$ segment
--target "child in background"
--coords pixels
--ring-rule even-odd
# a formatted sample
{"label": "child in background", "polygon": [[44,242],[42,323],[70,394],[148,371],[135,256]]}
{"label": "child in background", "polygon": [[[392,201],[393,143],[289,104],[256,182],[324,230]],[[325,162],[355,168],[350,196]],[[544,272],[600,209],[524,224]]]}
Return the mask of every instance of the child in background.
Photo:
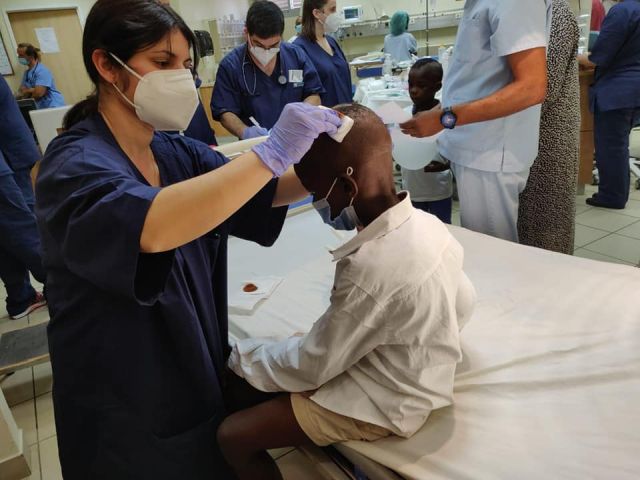
{"label": "child in background", "polygon": [[[423,210],[436,216],[444,223],[450,224],[451,220],[453,185],[453,176],[449,164],[439,155],[422,170],[409,170],[401,168],[403,189],[409,191],[414,207]],[[433,109],[439,105],[439,101],[435,99],[435,94],[442,88],[443,69],[440,63],[430,58],[424,58],[419,60],[414,64],[409,73],[409,93],[414,105],[412,109],[413,116],[420,112]]]}

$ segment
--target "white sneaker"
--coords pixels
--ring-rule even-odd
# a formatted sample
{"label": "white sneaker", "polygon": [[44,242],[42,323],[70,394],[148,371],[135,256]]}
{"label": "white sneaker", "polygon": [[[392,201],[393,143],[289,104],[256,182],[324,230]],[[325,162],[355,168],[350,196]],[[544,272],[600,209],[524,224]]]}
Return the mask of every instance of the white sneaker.
{"label": "white sneaker", "polygon": [[26,316],[47,304],[47,302],[42,292],[36,292],[36,295],[33,301],[24,311],[19,313],[15,315],[11,315],[10,318],[14,320],[20,319]]}

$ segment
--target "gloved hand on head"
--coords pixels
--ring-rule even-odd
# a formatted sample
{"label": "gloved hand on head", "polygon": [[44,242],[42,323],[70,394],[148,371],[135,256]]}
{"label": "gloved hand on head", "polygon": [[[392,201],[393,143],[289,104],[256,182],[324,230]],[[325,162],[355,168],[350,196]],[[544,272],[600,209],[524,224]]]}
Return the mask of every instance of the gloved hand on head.
{"label": "gloved hand on head", "polygon": [[298,163],[311,147],[315,139],[324,132],[331,135],[336,133],[342,124],[342,120],[336,110],[324,109],[304,103],[292,103],[286,105],[278,121],[272,129],[269,137],[264,143],[254,146],[253,150],[267,167],[279,178],[291,165]]}
{"label": "gloved hand on head", "polygon": [[256,126],[247,126],[243,131],[241,140],[245,140],[259,137],[266,136],[269,134],[268,130],[262,127]]}

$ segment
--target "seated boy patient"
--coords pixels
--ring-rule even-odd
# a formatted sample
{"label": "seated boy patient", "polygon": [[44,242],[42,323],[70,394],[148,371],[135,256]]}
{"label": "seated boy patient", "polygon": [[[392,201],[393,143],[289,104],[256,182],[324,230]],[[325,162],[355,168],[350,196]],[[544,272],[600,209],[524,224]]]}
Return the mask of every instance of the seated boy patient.
{"label": "seated boy patient", "polygon": [[332,253],[337,264],[329,307],[307,334],[283,340],[247,339],[234,346],[229,362],[230,369],[256,389],[265,392],[293,392],[274,395],[265,402],[230,415],[220,426],[217,436],[222,452],[239,479],[282,479],[266,449],[314,443],[321,446],[348,440],[372,441],[391,435],[411,437],[425,422],[432,411],[451,404],[455,367],[460,360],[459,327],[471,316],[476,292],[463,271],[463,249],[436,217],[414,208],[407,193],[396,194],[392,174],[391,139],[383,123],[371,110],[356,104],[334,107],[354,119],[355,125],[341,145],[323,134],[295,170],[303,184],[314,195],[314,204],[324,221],[338,229],[358,229],[358,235]]}

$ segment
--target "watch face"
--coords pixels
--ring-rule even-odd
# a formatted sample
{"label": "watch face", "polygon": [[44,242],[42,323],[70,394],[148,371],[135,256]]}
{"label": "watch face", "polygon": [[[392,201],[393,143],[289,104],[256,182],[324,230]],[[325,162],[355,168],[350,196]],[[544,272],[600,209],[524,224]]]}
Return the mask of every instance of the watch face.
{"label": "watch face", "polygon": [[445,128],[450,128],[454,127],[456,122],[456,118],[454,114],[448,112],[442,115],[442,123]]}

